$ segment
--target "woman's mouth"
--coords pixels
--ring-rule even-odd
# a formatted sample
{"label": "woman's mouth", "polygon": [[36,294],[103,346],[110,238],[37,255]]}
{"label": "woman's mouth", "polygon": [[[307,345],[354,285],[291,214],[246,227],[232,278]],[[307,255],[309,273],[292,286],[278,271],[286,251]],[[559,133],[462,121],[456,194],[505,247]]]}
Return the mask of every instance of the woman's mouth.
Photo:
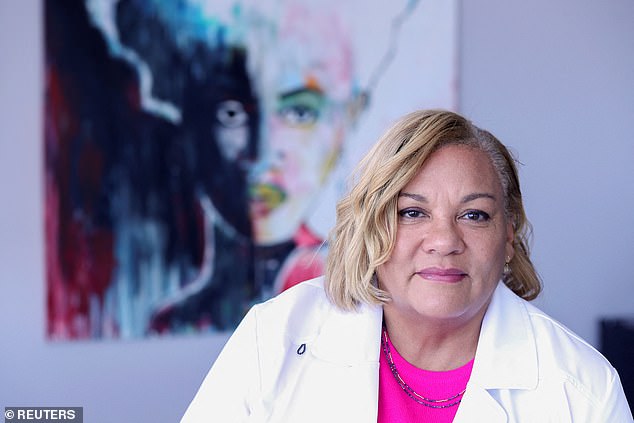
{"label": "woman's mouth", "polygon": [[467,275],[467,273],[460,269],[454,268],[445,268],[432,267],[426,268],[415,273],[426,280],[438,282],[452,283],[456,283],[462,281]]}

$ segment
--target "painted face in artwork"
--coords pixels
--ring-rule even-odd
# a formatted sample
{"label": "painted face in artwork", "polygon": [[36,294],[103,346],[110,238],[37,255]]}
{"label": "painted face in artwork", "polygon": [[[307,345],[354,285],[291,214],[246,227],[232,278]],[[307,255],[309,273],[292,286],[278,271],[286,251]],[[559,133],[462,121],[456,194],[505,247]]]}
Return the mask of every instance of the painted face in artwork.
{"label": "painted face in artwork", "polygon": [[262,115],[260,158],[252,172],[251,199],[250,211],[255,241],[260,245],[270,245],[291,239],[307,215],[339,156],[347,127],[351,124],[350,108],[354,95],[352,60],[347,39],[336,17],[295,5],[288,8],[280,24],[279,32],[262,57],[258,74]]}
{"label": "painted face in artwork", "polygon": [[[155,79],[154,89],[165,99],[174,91],[174,104],[182,104],[182,127],[186,129],[183,137],[195,145],[196,157],[186,157],[196,162],[196,178],[216,209],[217,217],[241,234],[252,237],[257,245],[272,245],[291,240],[310,213],[319,193],[338,160],[348,128],[354,123],[358,100],[350,37],[334,2],[314,2],[310,0],[258,1],[216,0],[212,1],[184,0],[188,14],[170,2],[148,3],[139,0],[120,0],[118,11],[125,7],[135,9],[138,14],[157,13],[159,25],[151,37],[123,40],[142,56],[154,72],[165,77]],[[185,64],[184,78],[170,72],[163,54],[147,54],[158,48],[165,49],[169,41]],[[138,22],[127,20],[119,22],[122,27],[134,27]],[[166,38],[164,33],[179,35]]]}

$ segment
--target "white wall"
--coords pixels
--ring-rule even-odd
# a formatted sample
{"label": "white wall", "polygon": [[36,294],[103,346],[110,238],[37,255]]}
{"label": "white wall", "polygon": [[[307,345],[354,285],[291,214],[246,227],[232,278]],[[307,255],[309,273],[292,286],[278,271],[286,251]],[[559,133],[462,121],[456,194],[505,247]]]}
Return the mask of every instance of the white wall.
{"label": "white wall", "polygon": [[[596,344],[598,317],[634,313],[634,273],[634,221],[630,213],[634,208],[634,130],[634,2],[628,0],[592,1],[588,0],[480,1],[466,0],[462,5],[460,110],[513,148],[524,165],[521,169],[527,212],[535,227],[534,258],[546,286],[541,306],[591,342]],[[43,95],[41,5],[39,1],[0,0],[0,249],[0,406],[83,406],[87,422],[168,422],[177,421],[225,339],[216,337],[167,339],[129,342],[92,342],[56,344],[45,343],[42,156],[41,99]]]}

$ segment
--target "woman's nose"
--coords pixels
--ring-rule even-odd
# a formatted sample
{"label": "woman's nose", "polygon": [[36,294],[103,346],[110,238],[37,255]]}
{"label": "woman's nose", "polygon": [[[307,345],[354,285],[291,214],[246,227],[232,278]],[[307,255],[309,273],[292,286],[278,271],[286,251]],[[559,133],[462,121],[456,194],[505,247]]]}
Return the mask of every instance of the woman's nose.
{"label": "woman's nose", "polygon": [[451,219],[445,219],[437,218],[431,220],[426,226],[424,233],[422,234],[422,247],[425,253],[443,255],[458,254],[464,251],[465,245],[461,230],[455,220]]}

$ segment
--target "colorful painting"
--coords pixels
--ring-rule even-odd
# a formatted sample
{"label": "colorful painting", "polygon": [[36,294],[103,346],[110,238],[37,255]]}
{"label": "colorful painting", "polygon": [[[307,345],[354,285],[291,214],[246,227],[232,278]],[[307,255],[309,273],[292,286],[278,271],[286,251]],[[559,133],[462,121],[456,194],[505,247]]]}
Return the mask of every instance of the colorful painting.
{"label": "colorful painting", "polygon": [[47,336],[53,340],[129,338],[232,330],[250,307],[306,279],[323,274],[327,232],[333,223],[336,200],[346,188],[346,174],[387,125],[403,113],[419,107],[456,107],[456,0],[342,1],[330,0],[71,0],[45,2],[45,167],[47,290]]}

